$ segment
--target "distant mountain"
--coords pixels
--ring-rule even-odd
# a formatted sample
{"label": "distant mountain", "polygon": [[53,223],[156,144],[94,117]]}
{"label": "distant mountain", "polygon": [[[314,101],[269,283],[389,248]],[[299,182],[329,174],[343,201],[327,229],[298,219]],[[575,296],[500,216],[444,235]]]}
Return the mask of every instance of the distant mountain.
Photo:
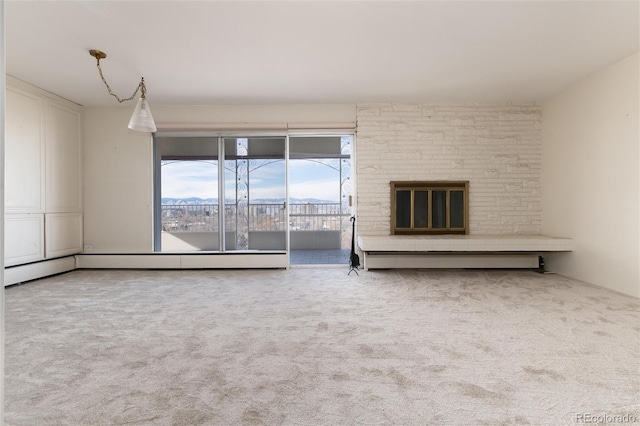
{"label": "distant mountain", "polygon": [[333,203],[337,203],[340,201],[320,200],[322,199],[310,198],[299,199],[297,198],[290,198],[290,203],[295,204],[312,204]]}
{"label": "distant mountain", "polygon": [[[198,197],[180,198],[172,198],[169,197],[161,199],[161,205],[191,205],[214,204],[218,203],[218,198],[209,198],[203,199]],[[296,204],[313,204],[336,203],[339,201],[324,200],[313,198],[307,198],[301,199],[295,198],[291,198],[289,203]],[[257,199],[251,200],[251,204],[279,204],[284,203],[285,199],[284,198],[274,199],[266,199]]]}
{"label": "distant mountain", "polygon": [[204,199],[197,197],[191,197],[187,198],[161,198],[161,205],[191,205],[212,204],[217,204],[218,200],[213,198]]}

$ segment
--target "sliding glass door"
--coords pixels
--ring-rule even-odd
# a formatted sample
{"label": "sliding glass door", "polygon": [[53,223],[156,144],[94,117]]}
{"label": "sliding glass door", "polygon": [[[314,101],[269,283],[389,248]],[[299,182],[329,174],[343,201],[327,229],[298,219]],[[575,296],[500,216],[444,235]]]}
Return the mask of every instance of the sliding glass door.
{"label": "sliding glass door", "polygon": [[155,250],[165,252],[289,252],[291,263],[347,263],[351,237],[350,219],[352,208],[351,154],[354,135],[232,136],[212,137],[176,136],[156,136],[154,145],[155,165]]}
{"label": "sliding glass door", "polygon": [[155,250],[166,252],[195,251],[225,251],[286,250],[287,239],[286,198],[285,136],[273,137],[231,137],[223,138],[187,137],[155,137],[156,209]]}
{"label": "sliding glass door", "polygon": [[351,154],[352,136],[314,135],[297,135],[289,137],[289,168],[290,234],[291,264],[311,263],[315,264],[326,263],[348,263],[351,232],[349,219],[351,215]]}

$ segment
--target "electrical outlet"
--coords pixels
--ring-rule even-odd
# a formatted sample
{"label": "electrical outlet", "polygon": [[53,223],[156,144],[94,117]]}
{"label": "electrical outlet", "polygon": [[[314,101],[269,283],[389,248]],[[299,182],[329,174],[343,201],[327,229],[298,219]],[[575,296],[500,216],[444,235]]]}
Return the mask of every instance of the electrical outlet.
{"label": "electrical outlet", "polygon": [[84,251],[89,251],[93,249],[92,245],[84,245]]}

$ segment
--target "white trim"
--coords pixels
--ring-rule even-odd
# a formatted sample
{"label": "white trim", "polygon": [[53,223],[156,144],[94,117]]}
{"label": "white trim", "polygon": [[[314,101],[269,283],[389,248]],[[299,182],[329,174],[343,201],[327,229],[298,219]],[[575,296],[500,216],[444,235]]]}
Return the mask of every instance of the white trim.
{"label": "white trim", "polygon": [[272,131],[279,130],[284,132],[289,131],[303,131],[324,130],[337,131],[335,132],[355,131],[356,127],[356,122],[311,122],[289,123],[251,123],[247,122],[229,123],[183,123],[161,122],[156,124],[158,131],[164,135],[165,132],[182,134],[187,135],[194,135],[194,133],[207,132],[232,132],[236,133],[246,131]]}
{"label": "white trim", "polygon": [[285,131],[287,128],[287,123],[168,123],[155,123],[159,133],[160,132],[185,132],[190,135],[194,132],[209,131],[235,131],[235,132],[247,130],[281,130]]}
{"label": "white trim", "polygon": [[321,123],[315,123],[309,122],[307,123],[288,123],[288,130],[307,130],[324,129],[334,131],[339,131],[345,132],[349,131],[353,132],[356,128],[356,122],[343,122]]}
{"label": "white trim", "polygon": [[82,112],[82,105],[70,100],[57,95],[14,77],[10,75],[6,75],[6,84],[10,85],[12,88],[16,88],[27,91],[27,92],[38,95],[58,103],[63,103],[68,108],[70,108],[76,112]]}
{"label": "white trim", "polygon": [[286,259],[287,269],[290,269],[291,265],[290,256],[290,241],[291,237],[290,222],[290,201],[289,197],[290,191],[289,192],[290,182],[289,180],[290,176],[289,172],[290,168],[290,137],[287,133],[285,140],[285,151],[284,155],[285,159],[285,225],[285,237]]}

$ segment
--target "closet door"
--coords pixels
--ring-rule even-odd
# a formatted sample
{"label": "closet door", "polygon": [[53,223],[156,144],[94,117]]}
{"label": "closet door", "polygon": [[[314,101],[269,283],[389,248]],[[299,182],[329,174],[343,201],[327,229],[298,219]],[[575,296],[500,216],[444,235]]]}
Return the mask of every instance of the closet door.
{"label": "closet door", "polygon": [[44,169],[45,151],[43,133],[43,111],[41,98],[18,89],[7,87],[6,93],[5,180],[5,205],[6,213],[44,213]]}
{"label": "closet door", "polygon": [[74,254],[82,251],[83,240],[82,233],[81,154],[80,137],[81,107],[21,82],[9,78],[12,86],[7,88],[6,95],[5,208],[5,265],[10,266]]}
{"label": "closet door", "polygon": [[50,101],[47,106],[46,125],[46,213],[77,213],[82,211],[80,166],[81,162],[80,143],[80,114]]}
{"label": "closet door", "polygon": [[43,100],[34,94],[7,86],[6,91],[5,177],[5,226],[4,249],[5,267],[42,260],[44,256],[44,166],[45,156],[43,120]]}
{"label": "closet door", "polygon": [[5,259],[5,266],[12,266],[42,260],[44,257],[44,223],[42,214],[9,214],[5,216],[5,232],[4,239],[5,249],[4,253]]}
{"label": "closet door", "polygon": [[80,121],[80,113],[49,100],[46,105],[45,125],[46,173],[45,197],[46,201],[45,226],[45,258],[54,258],[81,252],[83,248],[82,218],[81,175]]}

